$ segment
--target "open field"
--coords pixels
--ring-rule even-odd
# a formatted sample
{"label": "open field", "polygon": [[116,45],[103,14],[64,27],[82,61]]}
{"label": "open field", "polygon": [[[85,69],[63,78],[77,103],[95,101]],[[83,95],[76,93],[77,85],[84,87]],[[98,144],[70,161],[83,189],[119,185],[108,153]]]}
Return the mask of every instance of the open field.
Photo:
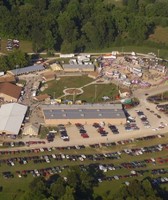
{"label": "open field", "polygon": [[[0,199],[11,200],[16,199],[14,200],[19,200],[22,194],[26,191],[29,184],[33,179],[33,177],[31,174],[26,177],[18,178],[15,172],[19,170],[34,169],[39,169],[48,167],[68,165],[74,165],[95,163],[108,164],[114,164],[115,166],[119,165],[124,162],[141,161],[145,159],[162,157],[163,158],[167,158],[167,150],[157,152],[149,153],[137,156],[131,156],[123,153],[120,159],[107,159],[99,161],[94,161],[94,162],[86,159],[84,162],[78,161],[73,162],[66,159],[61,161],[57,161],[51,158],[51,163],[42,163],[34,164],[33,161],[29,161],[26,165],[20,165],[19,163],[15,163],[15,166],[9,166],[5,163],[1,163],[0,167],[0,182],[1,182],[0,186],[3,186],[3,192],[0,193]],[[149,140],[140,141],[129,144],[122,145],[118,145],[114,147],[93,148],[89,148],[78,150],[53,150],[49,152],[29,153],[23,153],[10,155],[4,154],[6,155],[1,155],[1,159],[9,159],[12,157],[19,157],[36,156],[56,154],[62,153],[71,155],[80,154],[95,154],[111,152],[121,151],[121,149],[136,148],[140,148],[145,146],[149,146],[157,144],[168,143],[168,136],[167,134],[162,138],[157,138]],[[105,194],[110,189],[112,189],[110,195],[112,195],[118,191],[124,181],[129,181],[133,178],[125,178],[118,180],[113,180],[112,182],[104,181],[100,183],[98,187],[95,187],[96,194]],[[167,163],[160,164],[158,163],[154,164],[150,163],[145,167],[141,167],[134,170],[150,170],[144,173],[144,176],[139,176],[134,178],[142,179],[146,176],[151,176],[151,170],[154,169],[164,168],[167,169]],[[106,176],[123,175],[130,174],[131,169],[120,168],[122,169],[118,169],[110,171],[110,170],[105,173]],[[1,174],[4,171],[10,171],[14,173],[15,177],[12,179],[4,179]],[[66,173],[66,169],[62,173],[65,177]],[[153,175],[152,178],[158,177],[158,175]],[[168,186],[164,184],[164,187]],[[167,175],[162,175],[165,176]]]}
{"label": "open field", "polygon": [[156,27],[154,34],[152,34],[150,35],[150,39],[149,40],[159,43],[164,43],[168,45],[168,27],[163,27],[157,26],[159,27]]}
{"label": "open field", "polygon": [[[20,48],[19,49],[24,52],[28,53],[29,52],[33,52],[32,47],[32,43],[29,41],[25,41],[21,40],[20,43]],[[7,39],[2,39],[1,42],[1,48],[0,52],[4,53],[8,53],[11,51],[7,51],[6,48],[7,43]]]}
{"label": "open field", "polygon": [[105,96],[106,96],[110,97],[113,101],[118,94],[118,90],[116,85],[112,84],[92,84],[94,85],[90,85],[84,88],[83,89],[84,93],[76,97],[78,98],[76,99],[85,100],[88,102],[101,102],[103,101],[102,97]]}
{"label": "open field", "polygon": [[94,80],[86,76],[78,76],[74,77],[70,76],[71,77],[61,77],[60,80],[55,80],[47,82],[48,88],[41,93],[46,93],[52,96],[53,96],[54,94],[55,98],[57,98],[63,95],[63,90],[67,88],[78,88],[93,81]]}
{"label": "open field", "polygon": [[[102,97],[106,96],[110,97],[111,101],[112,99],[113,101],[118,94],[118,90],[116,85],[112,84],[92,84],[94,85],[90,85],[84,88],[83,89],[84,93],[83,93],[80,95],[76,96],[76,100],[82,100],[88,102],[103,102],[103,101]],[[70,96],[67,96],[68,99],[72,99],[74,97]]]}
{"label": "open field", "polygon": [[[76,95],[75,99],[78,100],[83,100],[87,102],[100,102],[104,101],[102,99],[103,96],[107,96],[111,98],[113,101],[118,94],[118,90],[116,85],[112,84],[92,84],[94,85],[89,85],[83,88],[84,93],[80,94],[81,95]],[[78,76],[74,77],[61,77],[60,80],[56,80],[48,82],[47,81],[48,87],[48,88],[41,93],[46,93],[57,98],[63,95],[63,90],[66,88],[78,88],[83,86],[86,84],[90,83],[94,80],[86,76]],[[73,95],[69,95],[69,96],[64,97],[64,99],[72,100],[73,99]]]}

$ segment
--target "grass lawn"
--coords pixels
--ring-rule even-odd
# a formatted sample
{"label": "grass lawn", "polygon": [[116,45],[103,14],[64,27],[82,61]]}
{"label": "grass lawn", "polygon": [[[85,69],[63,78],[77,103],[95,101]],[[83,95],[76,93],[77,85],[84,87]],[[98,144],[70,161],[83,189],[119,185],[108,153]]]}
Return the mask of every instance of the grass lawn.
{"label": "grass lawn", "polygon": [[158,26],[158,28],[157,26],[154,32],[155,33],[150,35],[150,39],[149,40],[159,43],[164,43],[168,45],[168,27],[162,27]]}
{"label": "grass lawn", "polygon": [[[24,52],[28,53],[33,52],[32,47],[32,42],[30,41],[25,41],[21,40],[20,43],[20,48],[19,49]],[[9,51],[7,51],[6,48],[7,43],[7,39],[3,39],[2,37],[1,42],[1,51],[0,52],[7,53],[11,52]]]}
{"label": "grass lawn", "polygon": [[33,177],[31,176],[29,176],[24,179],[17,178],[9,179],[0,178],[1,182],[0,185],[2,186],[3,184],[3,192],[0,192],[0,199],[9,200],[17,200],[21,199],[21,197],[27,190],[30,183],[33,179]]}
{"label": "grass lawn", "polygon": [[[118,94],[118,90],[116,85],[112,84],[92,84],[94,85],[90,85],[83,88],[84,93],[75,97],[76,100],[85,100],[85,101],[90,103],[95,102],[100,102],[104,101],[102,99],[103,96],[107,96],[111,98],[113,101]],[[94,80],[86,76],[79,76],[75,77],[61,77],[60,80],[56,80],[48,82],[47,81],[48,87],[48,88],[41,93],[46,93],[52,96],[55,95],[55,98],[57,98],[63,95],[63,90],[66,88],[76,88],[81,87],[93,81]],[[72,100],[73,98],[72,94],[71,96],[67,96],[63,98],[66,99]]]}
{"label": "grass lawn", "polygon": [[[76,96],[75,100],[81,100],[85,101],[89,103],[94,103],[103,102],[102,96],[106,96],[110,97],[111,101],[112,99],[113,101],[118,94],[118,90],[116,85],[112,84],[92,84],[94,85],[90,85],[82,89],[85,92],[80,95]],[[73,100],[73,98],[74,97],[70,96],[65,97],[70,100]]]}
{"label": "grass lawn", "polygon": [[77,95],[77,99],[86,100],[88,102],[100,102],[104,101],[102,99],[103,96],[107,96],[111,98],[112,100],[115,99],[115,98],[118,94],[118,89],[116,85],[112,84],[93,84],[88,86],[83,89],[84,91],[84,93],[78,96]]}
{"label": "grass lawn", "polygon": [[46,93],[52,96],[55,94],[55,98],[57,98],[63,95],[63,90],[66,88],[78,88],[93,81],[93,79],[92,79],[87,76],[77,76],[73,77],[69,76],[71,77],[61,77],[60,80],[55,80],[47,82],[48,88],[41,93]]}

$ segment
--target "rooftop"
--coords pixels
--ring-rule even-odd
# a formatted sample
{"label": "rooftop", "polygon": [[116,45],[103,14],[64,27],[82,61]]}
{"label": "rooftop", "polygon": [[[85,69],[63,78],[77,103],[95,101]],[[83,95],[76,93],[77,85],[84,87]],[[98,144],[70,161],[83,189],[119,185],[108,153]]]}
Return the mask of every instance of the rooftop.
{"label": "rooftop", "polygon": [[11,82],[15,83],[16,81],[14,76],[10,75],[5,75],[0,77],[0,82]]}
{"label": "rooftop", "polygon": [[19,75],[33,72],[38,71],[44,70],[46,68],[42,65],[32,65],[34,66],[29,66],[27,67],[14,69],[9,71],[10,72],[15,75]]}
{"label": "rooftop", "polygon": [[47,119],[90,119],[100,119],[105,118],[103,119],[116,118],[125,118],[125,115],[123,111],[122,106],[121,104],[90,104],[86,105],[59,105],[53,106],[55,105],[43,107],[43,112],[46,120]]}
{"label": "rooftop", "polygon": [[0,111],[0,131],[3,132],[8,132],[15,135],[18,135],[22,123],[27,110],[27,106],[22,105],[17,103],[8,103],[10,104],[5,104],[1,106]]}
{"label": "rooftop", "polygon": [[71,64],[73,65],[69,64],[63,64],[63,68],[66,69],[73,69],[71,68],[76,69],[82,70],[87,69],[94,69],[94,65],[92,64],[84,65],[86,64],[80,64],[82,65],[78,64]]}
{"label": "rooftop", "polygon": [[4,83],[0,83],[0,93],[2,93],[10,96],[17,99],[19,98],[22,88],[18,86],[11,83],[6,82]]}

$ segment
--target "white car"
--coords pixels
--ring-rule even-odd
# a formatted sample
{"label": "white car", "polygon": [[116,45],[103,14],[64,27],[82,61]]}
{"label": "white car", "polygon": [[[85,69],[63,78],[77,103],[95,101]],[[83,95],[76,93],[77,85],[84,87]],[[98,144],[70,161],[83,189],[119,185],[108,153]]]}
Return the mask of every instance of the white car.
{"label": "white car", "polygon": [[52,154],[52,158],[54,158],[55,160],[56,156],[55,154],[54,154]]}

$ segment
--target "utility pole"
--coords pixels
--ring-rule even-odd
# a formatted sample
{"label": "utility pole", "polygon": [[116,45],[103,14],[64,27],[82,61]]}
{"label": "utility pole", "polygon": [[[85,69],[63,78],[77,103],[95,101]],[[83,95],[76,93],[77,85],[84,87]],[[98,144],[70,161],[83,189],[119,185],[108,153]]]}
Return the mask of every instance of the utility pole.
{"label": "utility pole", "polygon": [[73,104],[75,102],[76,96],[76,89],[74,89],[73,96]]}

